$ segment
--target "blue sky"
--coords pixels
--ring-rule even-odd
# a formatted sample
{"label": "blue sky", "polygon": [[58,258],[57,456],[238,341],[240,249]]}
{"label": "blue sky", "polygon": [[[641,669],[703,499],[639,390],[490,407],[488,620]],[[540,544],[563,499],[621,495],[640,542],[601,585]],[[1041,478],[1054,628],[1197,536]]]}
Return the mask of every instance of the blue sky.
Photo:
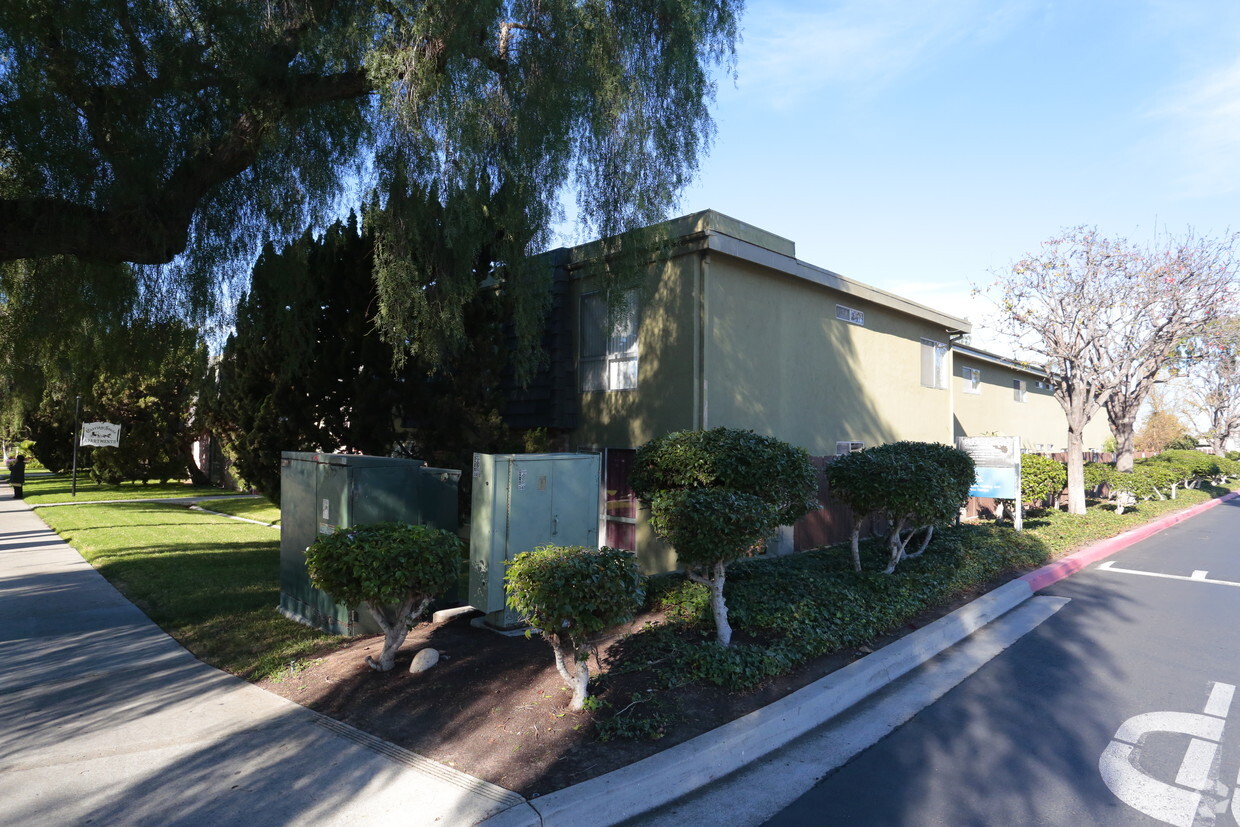
{"label": "blue sky", "polygon": [[[735,79],[719,79],[716,139],[697,182],[684,194],[679,213],[715,209],[795,241],[799,259],[982,323],[984,305],[970,300],[968,293],[1064,227],[1085,224],[1138,241],[1151,241],[1157,232],[1218,234],[1240,226],[1240,3],[1235,0],[1000,2],[996,0],[849,0],[813,3],[788,0],[750,0],[744,18]],[[974,343],[1003,349],[983,332]]]}

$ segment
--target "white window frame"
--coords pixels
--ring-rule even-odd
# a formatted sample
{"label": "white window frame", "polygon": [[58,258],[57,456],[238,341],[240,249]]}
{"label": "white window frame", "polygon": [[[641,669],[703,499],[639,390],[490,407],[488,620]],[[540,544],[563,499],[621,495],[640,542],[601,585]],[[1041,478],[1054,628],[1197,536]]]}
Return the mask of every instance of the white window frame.
{"label": "white window frame", "polygon": [[1018,403],[1025,403],[1027,398],[1027,387],[1026,380],[1020,379],[1013,379],[1013,385],[1014,401]]}
{"label": "white window frame", "polygon": [[947,356],[949,349],[948,344],[929,339],[921,338],[921,354],[920,365],[922,386],[938,389],[947,389],[948,385],[947,366]]}
{"label": "white window frame", "polygon": [[[581,392],[633,390],[637,388],[639,360],[638,335],[638,289],[625,290],[613,319],[606,291],[595,291],[581,294],[579,305],[579,379]],[[592,337],[597,343],[597,349],[588,346]],[[602,333],[591,328],[602,324]]]}
{"label": "white window frame", "polygon": [[967,367],[962,367],[962,373],[965,383],[963,392],[971,394],[980,394],[981,373],[980,369]]}
{"label": "white window frame", "polygon": [[864,327],[865,321],[864,311],[859,310],[839,304],[836,304],[836,319]]}
{"label": "white window frame", "polygon": [[836,441],[835,456],[841,456],[845,454],[863,450],[865,446],[864,442],[852,441]]}

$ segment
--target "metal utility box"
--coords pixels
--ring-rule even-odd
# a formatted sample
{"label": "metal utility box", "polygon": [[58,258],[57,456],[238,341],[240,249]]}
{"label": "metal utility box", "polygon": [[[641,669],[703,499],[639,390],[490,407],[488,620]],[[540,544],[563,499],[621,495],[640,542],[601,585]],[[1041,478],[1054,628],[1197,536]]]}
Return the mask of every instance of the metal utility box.
{"label": "metal utility box", "polygon": [[380,632],[369,613],[340,604],[311,585],[305,562],[305,550],[321,534],[330,534],[338,528],[381,522],[424,524],[456,532],[458,525],[455,493],[460,471],[427,468],[422,460],[359,455],[283,452],[281,463],[281,504],[280,611],[293,619],[336,634],[349,635]]}
{"label": "metal utility box", "polygon": [[507,607],[504,587],[505,563],[517,554],[545,545],[597,547],[600,516],[600,454],[553,453],[549,454],[474,455],[472,492],[469,594],[471,606],[486,613],[487,624],[507,629],[521,624],[521,618]]}

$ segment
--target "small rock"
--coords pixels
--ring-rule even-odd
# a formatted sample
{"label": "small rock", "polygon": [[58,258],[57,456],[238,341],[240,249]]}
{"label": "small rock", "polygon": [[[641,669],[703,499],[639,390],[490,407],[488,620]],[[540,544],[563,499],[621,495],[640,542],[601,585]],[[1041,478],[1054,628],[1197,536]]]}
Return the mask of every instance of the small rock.
{"label": "small rock", "polygon": [[433,648],[427,648],[420,651],[415,655],[409,668],[410,674],[415,674],[427,671],[436,665],[439,660],[439,652]]}

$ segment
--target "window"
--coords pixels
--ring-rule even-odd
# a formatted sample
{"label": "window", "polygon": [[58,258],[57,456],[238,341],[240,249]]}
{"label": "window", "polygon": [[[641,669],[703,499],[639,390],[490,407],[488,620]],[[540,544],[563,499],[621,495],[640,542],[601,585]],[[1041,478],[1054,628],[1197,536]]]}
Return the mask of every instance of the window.
{"label": "window", "polygon": [[633,389],[637,387],[638,370],[637,317],[637,290],[628,290],[624,295],[609,325],[607,294],[602,292],[587,293],[581,296],[580,311],[580,382],[582,391],[609,391]]}
{"label": "window", "polygon": [[921,339],[921,382],[923,386],[941,389],[945,389],[947,385],[946,369],[948,348],[946,344],[926,339]]}
{"label": "window", "polygon": [[840,456],[849,453],[863,450],[865,446],[863,442],[844,441],[836,441],[835,455]]}
{"label": "window", "polygon": [[965,381],[964,393],[980,394],[980,369],[964,367],[961,371]]}
{"label": "window", "polygon": [[864,312],[838,304],[836,306],[836,315],[837,319],[859,325],[864,326]]}
{"label": "window", "polygon": [[1020,403],[1024,403],[1026,400],[1026,380],[1013,379],[1014,401]]}
{"label": "window", "polygon": [[1052,389],[1052,387],[1049,381],[1042,380],[1038,380],[1035,385],[1038,390],[1044,390],[1048,391]]}

